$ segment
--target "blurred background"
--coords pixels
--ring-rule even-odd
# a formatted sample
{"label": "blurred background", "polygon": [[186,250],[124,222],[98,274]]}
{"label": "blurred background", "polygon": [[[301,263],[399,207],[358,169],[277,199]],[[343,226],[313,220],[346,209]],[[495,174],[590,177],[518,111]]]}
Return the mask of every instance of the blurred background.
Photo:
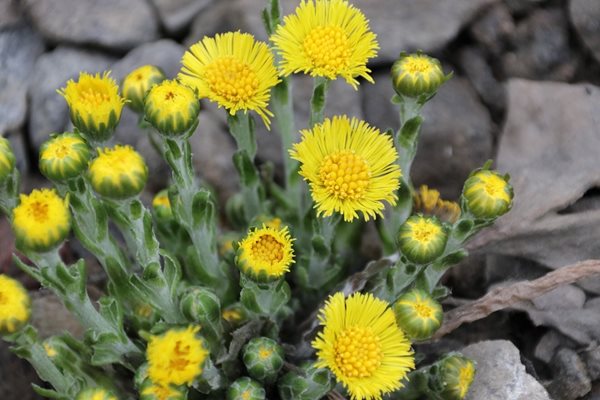
{"label": "blurred background", "polygon": [[[352,0],[354,4],[365,12],[382,48],[371,66],[376,84],[362,83],[358,92],[339,80],[332,85],[328,100],[327,114],[343,113],[364,119],[382,129],[398,127],[397,112],[388,100],[393,96],[388,69],[401,51],[421,50],[442,60],[445,70],[456,74],[424,109],[425,119],[418,155],[412,173],[415,183],[437,188],[448,200],[457,200],[468,172],[493,158],[499,171],[510,172],[516,195],[514,209],[499,221],[496,228],[482,233],[471,245],[471,257],[446,278],[456,298],[478,298],[492,286],[516,280],[536,278],[549,271],[584,259],[600,258],[600,156],[600,0]],[[119,82],[130,70],[145,64],[159,65],[170,78],[176,76],[184,49],[207,35],[238,29],[266,39],[259,15],[267,0],[0,0],[0,132],[10,139],[23,175],[23,191],[46,184],[37,171],[38,149],[51,133],[70,129],[67,104],[55,91],[81,71],[94,72],[109,70]],[[464,327],[425,351],[455,350],[483,339],[507,339],[518,348],[527,372],[546,385],[553,399],[600,399],[600,356],[600,279],[588,279],[556,290],[538,300]],[[199,129],[192,139],[195,167],[223,201],[235,190],[238,180],[230,159],[236,147],[226,131],[224,111],[203,103]],[[148,194],[163,188],[169,179],[168,169],[137,126],[137,116],[125,108],[115,141],[133,145],[144,155],[150,170]],[[0,343],[0,400],[35,399],[29,386],[34,375]],[[46,336],[68,328],[77,334],[79,328],[47,292],[36,292],[35,323]],[[12,265],[13,243],[7,219],[0,219],[0,269],[36,287]],[[281,164],[279,135],[260,128],[258,158]],[[311,84],[306,78],[297,78],[294,90],[299,128],[306,128]],[[299,0],[280,0],[285,13],[293,11]],[[366,231],[365,253],[377,256]],[[76,243],[64,255],[81,253]],[[504,360],[509,377],[514,361]],[[91,284],[102,279],[91,274]],[[500,394],[486,399],[507,399]]]}

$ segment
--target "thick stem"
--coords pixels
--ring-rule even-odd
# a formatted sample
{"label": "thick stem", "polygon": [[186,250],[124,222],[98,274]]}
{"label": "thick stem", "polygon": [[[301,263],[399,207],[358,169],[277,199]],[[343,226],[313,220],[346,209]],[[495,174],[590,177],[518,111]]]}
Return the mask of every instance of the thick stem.
{"label": "thick stem", "polygon": [[310,104],[310,112],[309,127],[313,127],[315,124],[322,123],[324,119],[324,112],[326,104],[327,95],[327,91],[330,83],[329,79],[322,77],[314,77],[314,88]]}

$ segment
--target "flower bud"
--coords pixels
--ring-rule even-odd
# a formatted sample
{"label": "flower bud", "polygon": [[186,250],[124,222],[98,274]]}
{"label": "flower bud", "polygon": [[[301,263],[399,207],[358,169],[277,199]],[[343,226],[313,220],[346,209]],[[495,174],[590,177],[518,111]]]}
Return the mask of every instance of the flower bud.
{"label": "flower bud", "polygon": [[173,216],[170,200],[168,196],[168,189],[163,189],[154,196],[152,203],[153,208],[155,213],[158,218],[163,219],[171,219]]}
{"label": "flower bud", "polygon": [[463,190],[463,195],[467,209],[476,217],[490,219],[496,218],[508,212],[512,206],[513,192],[512,186],[508,182],[508,177],[500,175],[498,172],[485,169],[480,169],[472,173],[465,183]]}
{"label": "flower bud", "polygon": [[103,142],[108,140],[112,135],[120,119],[123,106],[126,101],[119,95],[117,84],[106,71],[102,76],[98,74],[92,75],[82,72],[77,82],[70,79],[65,87],[57,92],[64,97],[68,104],[73,125],[84,134],[86,138],[94,142]]}
{"label": "flower bud", "polygon": [[152,65],[144,65],[130,72],[124,79],[122,83],[122,92],[124,97],[129,101],[128,106],[136,112],[143,112],[144,108],[144,99],[149,89],[155,84],[162,82],[166,77],[163,71],[159,67]]}
{"label": "flower bud", "polygon": [[420,53],[410,54],[402,53],[399,59],[392,65],[392,76],[394,88],[398,95],[410,97],[418,97],[422,95],[430,96],[435,93],[444,82],[449,79],[451,75],[445,75],[442,69],[440,62],[436,59]]}
{"label": "flower bud", "polygon": [[10,142],[6,139],[0,135],[0,183],[4,181],[11,173],[15,167],[15,157],[11,147]]}
{"label": "flower bud", "polygon": [[324,398],[328,392],[335,387],[335,381],[333,375],[328,369],[322,368],[317,368],[312,364],[308,363],[301,366],[302,373],[291,371],[278,380],[278,391],[282,400],[311,400]]}
{"label": "flower bud", "polygon": [[243,361],[250,376],[259,381],[265,383],[274,383],[278,374],[284,363],[284,352],[282,347],[274,340],[266,337],[258,337],[253,339],[244,347],[243,354]]}
{"label": "flower bud", "polygon": [[98,387],[92,388],[85,389],[79,392],[74,400],[118,400],[118,398],[111,392],[103,388]]}
{"label": "flower bud", "polygon": [[31,313],[31,301],[27,292],[20,282],[4,274],[0,274],[0,300],[1,304],[0,311],[0,334],[10,334],[15,332],[24,326],[29,320]]}
{"label": "flower bud", "polygon": [[461,400],[465,398],[474,378],[476,370],[474,362],[471,360],[458,354],[452,354],[437,362],[438,370],[438,374],[444,388],[441,393],[441,397],[446,400]]}
{"label": "flower bud", "polygon": [[262,400],[266,399],[266,395],[265,390],[259,383],[247,377],[243,377],[236,380],[230,387],[227,392],[227,400]]}
{"label": "flower bud", "polygon": [[437,217],[442,221],[451,223],[455,223],[460,216],[461,212],[460,206],[455,202],[442,199],[438,190],[430,189],[427,185],[423,185],[413,194],[413,212]]}
{"label": "flower bud", "polygon": [[237,303],[229,306],[222,311],[222,317],[225,322],[234,327],[239,325],[246,320],[247,317],[241,304]]}
{"label": "flower bud", "polygon": [[166,385],[164,386],[153,383],[150,379],[145,379],[139,388],[140,400],[187,400],[187,388],[184,386],[180,386]]}
{"label": "flower bud", "polygon": [[447,240],[447,228],[435,217],[427,217],[420,215],[415,215],[408,218],[400,228],[398,236],[399,249],[406,258],[413,263],[422,264],[426,264],[438,258],[443,252],[445,248]]}
{"label": "flower bud", "polygon": [[184,134],[196,123],[200,109],[199,102],[193,90],[179,83],[175,80],[166,80],[158,84],[154,85],[146,95],[144,110],[146,119],[157,131],[166,136],[176,136]]}
{"label": "flower bud", "polygon": [[21,194],[19,205],[13,209],[12,227],[16,238],[17,247],[23,250],[30,250],[38,252],[44,252],[56,247],[62,243],[70,232],[71,220],[67,198],[63,199],[52,189],[34,190],[28,195]]}
{"label": "flower bud", "polygon": [[90,163],[88,172],[92,186],[97,193],[108,198],[117,199],[125,199],[138,195],[143,189],[147,180],[148,174],[147,167],[141,155],[130,146],[117,145],[112,148],[98,149],[98,156]]}
{"label": "flower bud", "polygon": [[203,321],[214,323],[218,323],[221,318],[221,311],[219,298],[209,289],[200,287],[193,287],[186,292],[182,297],[180,304],[181,311],[185,317],[194,322]]}
{"label": "flower bud", "polygon": [[443,318],[443,310],[440,304],[435,300],[425,291],[418,289],[413,289],[404,294],[394,303],[393,307],[396,317],[397,324],[411,339],[422,340],[429,338],[440,328]]}
{"label": "flower bud", "polygon": [[74,133],[63,133],[54,137],[42,144],[40,151],[39,167],[42,174],[51,180],[57,181],[61,181],[76,177],[87,168],[91,154],[91,150],[87,143],[78,135]]}

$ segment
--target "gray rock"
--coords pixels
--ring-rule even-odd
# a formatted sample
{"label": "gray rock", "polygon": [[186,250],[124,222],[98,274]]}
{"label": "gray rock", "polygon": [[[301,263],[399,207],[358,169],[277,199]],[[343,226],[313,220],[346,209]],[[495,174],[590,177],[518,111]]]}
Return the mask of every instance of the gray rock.
{"label": "gray rock", "polygon": [[69,124],[68,107],[63,97],[55,91],[65,86],[66,81],[72,78],[76,79],[81,71],[92,73],[103,71],[112,63],[113,59],[103,54],[66,47],[59,47],[54,50],[41,56],[35,65],[29,88],[31,109],[35,111],[29,114],[29,131],[30,141],[36,153],[42,143],[48,139],[50,133],[64,131]]}
{"label": "gray rock", "polygon": [[511,342],[502,340],[485,341],[470,345],[461,350],[462,354],[476,362],[477,373],[465,400],[551,400],[544,387],[525,371],[525,367],[521,362],[519,351]]}
{"label": "gray rock", "polygon": [[577,32],[586,46],[590,49],[596,60],[600,62],[600,2],[593,0],[571,0],[569,3],[569,9],[571,20]]}
{"label": "gray rock", "polygon": [[11,27],[18,24],[22,21],[22,11],[18,0],[0,0],[0,29]]}
{"label": "gray rock", "polygon": [[558,351],[550,364],[555,379],[546,387],[548,391],[554,399],[561,400],[574,400],[585,395],[591,391],[591,381],[584,363],[576,352],[570,349],[563,348]]}
{"label": "gray rock", "polygon": [[536,10],[533,14],[520,22],[511,38],[511,43],[514,50],[506,53],[501,60],[505,72],[508,76],[532,79],[543,79],[567,81],[573,77],[577,66],[576,56],[572,53],[569,43],[568,23],[564,10],[557,8]]}
{"label": "gray rock", "polygon": [[479,47],[464,47],[459,54],[459,60],[460,66],[485,104],[495,113],[499,114],[503,113],[506,107],[506,95],[504,86],[496,79],[492,70],[491,66],[486,59],[484,52]]}
{"label": "gray rock", "polygon": [[175,78],[181,67],[180,62],[184,52],[184,48],[176,42],[170,39],[163,39],[155,42],[143,44],[127,53],[124,57],[111,66],[112,75],[120,84],[123,78],[134,69],[147,64],[158,66],[164,71],[166,76],[171,79]]}
{"label": "gray rock", "polygon": [[515,24],[509,10],[506,5],[502,3],[498,3],[491,7],[481,17],[476,19],[470,28],[472,35],[486,50],[490,51],[494,54],[500,54],[504,48],[507,39],[513,32],[515,28]]}
{"label": "gray rock", "polygon": [[591,392],[586,395],[586,396],[581,399],[584,400],[600,400],[600,382],[595,382],[592,387],[592,388]]}
{"label": "gray rock", "polygon": [[89,0],[24,0],[24,6],[36,28],[50,41],[56,43],[90,44],[117,50],[127,50],[145,42],[152,41],[158,37],[158,24],[155,14],[146,0],[105,0],[101,1]]}
{"label": "gray rock", "polygon": [[[7,138],[11,145],[14,154],[16,159],[16,165],[22,175],[30,172],[31,163],[30,163],[26,141],[26,136],[23,131],[12,132]],[[35,166],[32,167],[37,170],[37,161]]]}
{"label": "gray rock", "polygon": [[562,285],[532,300],[533,305],[540,310],[574,309],[582,308],[584,305],[586,300],[586,296],[583,290],[573,285]]}
{"label": "gray rock", "polygon": [[600,379],[600,345],[594,345],[584,351],[582,355],[586,365],[588,373],[592,381],[596,381],[596,380]]}
{"label": "gray rock", "polygon": [[504,2],[508,7],[513,14],[521,15],[547,2],[549,0],[504,0]]}
{"label": "gray rock", "polygon": [[33,30],[26,26],[20,25],[0,30],[0,133],[17,130],[23,126],[27,113],[27,85],[36,60],[44,52],[44,45],[42,39]]}
{"label": "gray rock", "polygon": [[49,291],[42,290],[32,294],[32,310],[31,323],[38,329],[39,335],[42,339],[67,332],[78,338],[83,338],[84,330],[80,323],[76,320],[72,313],[64,306],[60,299]]}
{"label": "gray rock", "polygon": [[3,378],[0,381],[0,398],[8,400],[18,399],[21,400],[42,400],[43,398],[35,393],[30,385],[34,383],[41,385],[42,383],[33,368],[27,361],[20,359],[10,351],[10,344],[2,340],[0,342],[0,374]]}
{"label": "gray rock", "polygon": [[172,33],[177,33],[183,29],[193,20],[195,16],[203,10],[212,5],[215,0],[152,0],[162,23],[166,30]]}
{"label": "gray rock", "polygon": [[545,333],[539,341],[534,350],[534,356],[538,359],[548,364],[549,364],[559,348],[574,348],[578,345],[567,337],[555,330],[550,330],[546,333]]}

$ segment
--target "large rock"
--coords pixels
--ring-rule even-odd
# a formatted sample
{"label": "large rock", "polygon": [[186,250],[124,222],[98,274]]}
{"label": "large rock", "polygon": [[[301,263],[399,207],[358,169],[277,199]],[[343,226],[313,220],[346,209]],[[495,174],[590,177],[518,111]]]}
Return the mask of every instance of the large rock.
{"label": "large rock", "polygon": [[24,124],[27,113],[27,83],[30,79],[36,59],[44,52],[44,45],[42,40],[31,28],[22,25],[0,30],[0,133],[17,130]]}
{"label": "large rock", "polygon": [[18,0],[0,0],[0,29],[11,27],[18,24],[22,21],[22,11]]}
{"label": "large rock", "polygon": [[30,104],[32,111],[29,115],[29,128],[30,142],[37,154],[40,145],[48,138],[50,133],[63,131],[68,128],[69,121],[67,104],[63,97],[55,91],[65,86],[67,79],[76,79],[81,71],[92,73],[103,71],[112,63],[113,59],[100,53],[87,51],[66,47],[58,47],[53,51],[42,55],[37,62],[30,80],[29,90],[30,94]]}
{"label": "large rock", "polygon": [[555,379],[547,386],[548,391],[554,399],[563,400],[575,400],[589,393],[592,389],[591,380],[587,371],[585,363],[581,360],[580,356],[572,349],[563,348],[556,353],[550,364]]}
{"label": "large rock", "polygon": [[596,0],[571,0],[569,4],[570,17],[577,32],[587,47],[590,49],[596,60],[600,62],[600,2]]}
{"label": "large rock", "polygon": [[[437,94],[423,109],[424,122],[421,134],[416,158],[411,172],[415,185],[426,184],[439,190],[447,198],[457,198],[461,190],[464,181],[472,170],[480,166],[491,156],[493,135],[489,113],[479,101],[476,93],[465,79],[454,77],[440,88]],[[392,128],[398,129],[399,121],[397,108],[390,103],[393,91],[389,74],[376,74],[375,85],[362,85],[365,118],[382,129]]]}
{"label": "large rock", "polygon": [[90,44],[118,50],[124,50],[132,48],[141,43],[153,40],[158,37],[158,22],[152,9],[146,0],[54,0],[50,1],[42,0],[24,0],[25,8],[36,28],[51,42],[58,43]]}
{"label": "large rock", "polygon": [[185,28],[194,18],[199,12],[205,9],[212,4],[215,0],[152,0],[152,1],[158,13],[163,26],[170,32],[178,32]]}
{"label": "large rock", "polygon": [[486,341],[470,345],[461,350],[462,354],[476,361],[477,373],[465,400],[551,400],[543,386],[530,375],[526,373],[525,367],[521,362],[519,351],[511,342],[502,340]]}
{"label": "large rock", "polygon": [[126,56],[112,65],[111,70],[113,76],[120,84],[122,79],[134,69],[143,65],[150,64],[160,67],[165,73],[168,78],[173,79],[177,74],[181,66],[180,62],[184,52],[184,48],[176,42],[170,39],[163,39],[155,42],[144,44],[128,52]]}
{"label": "large rock", "polygon": [[476,19],[470,28],[470,30],[474,38],[489,51],[495,54],[500,54],[504,49],[506,43],[506,39],[512,34],[515,28],[514,21],[507,6],[502,3],[498,3],[485,12],[481,17]]}

